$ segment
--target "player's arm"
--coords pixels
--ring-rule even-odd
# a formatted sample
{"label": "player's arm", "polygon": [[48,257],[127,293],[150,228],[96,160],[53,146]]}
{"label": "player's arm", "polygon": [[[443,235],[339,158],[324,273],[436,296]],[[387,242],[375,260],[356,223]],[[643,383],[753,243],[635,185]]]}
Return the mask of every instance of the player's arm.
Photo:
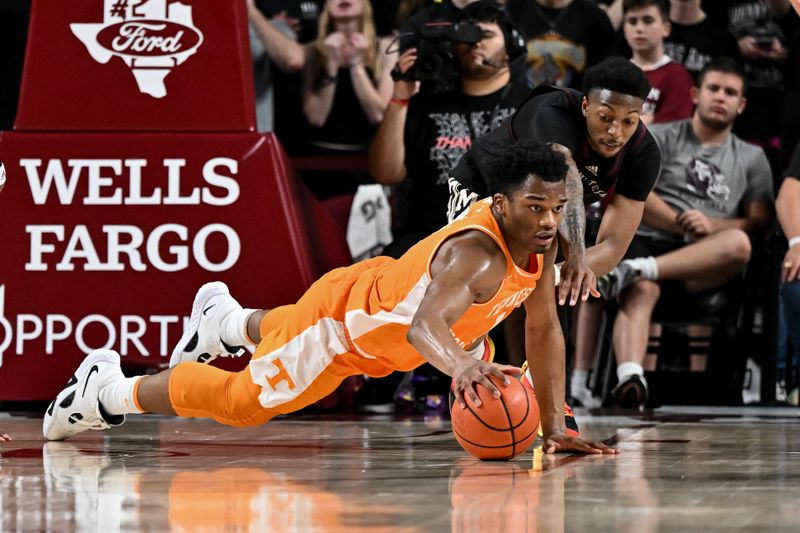
{"label": "player's arm", "polygon": [[642,223],[648,227],[676,235],[682,235],[683,231],[676,221],[679,212],[668,204],[655,192],[651,192],[648,196],[646,200],[642,217]]}
{"label": "player's arm", "polygon": [[591,293],[596,293],[596,276],[587,260],[585,244],[585,227],[586,223],[585,208],[583,198],[583,187],[579,171],[569,148],[557,143],[550,143],[551,148],[564,154],[568,167],[566,178],[566,193],[568,202],[559,229],[559,233],[567,247],[567,259],[561,267],[561,282],[558,296],[559,304],[563,305],[569,300],[569,305],[575,305],[579,298],[586,301]]}
{"label": "player's arm", "polygon": [[564,422],[565,372],[565,350],[564,339],[556,311],[553,266],[557,248],[553,245],[545,255],[542,275],[535,289],[524,303],[526,311],[525,339],[526,355],[540,410],[542,430],[544,439],[543,450],[547,453],[572,450],[587,453],[616,453],[616,450],[598,442],[588,442],[578,438],[567,436]]}
{"label": "player's arm", "polygon": [[469,396],[477,406],[480,402],[474,388],[474,383],[481,383],[497,397],[501,394],[486,375],[500,376],[507,384],[508,379],[504,374],[519,374],[520,370],[515,367],[494,364],[473,359],[455,340],[451,328],[474,302],[488,300],[500,287],[506,272],[505,257],[491,238],[479,232],[471,232],[453,237],[441,246],[434,259],[431,268],[432,279],[413,319],[406,339],[435,367],[454,379],[456,400],[464,406],[464,395]]}
{"label": "player's arm", "polygon": [[633,200],[617,193],[607,207],[601,221],[596,242],[587,252],[588,263],[597,275],[604,275],[611,271],[622,259],[629,245],[642,218],[645,202]]}

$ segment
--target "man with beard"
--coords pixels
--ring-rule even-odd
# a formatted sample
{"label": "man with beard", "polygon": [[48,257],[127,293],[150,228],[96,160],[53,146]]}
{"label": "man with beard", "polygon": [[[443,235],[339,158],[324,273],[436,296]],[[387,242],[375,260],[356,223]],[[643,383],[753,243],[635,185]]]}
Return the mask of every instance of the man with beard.
{"label": "man with beard", "polygon": [[[447,224],[448,174],[478,136],[486,134],[512,115],[529,92],[524,83],[512,81],[508,64],[525,52],[520,42],[513,42],[515,32],[506,14],[495,2],[483,1],[470,4],[457,14],[457,22],[475,24],[481,28],[482,39],[474,44],[459,43],[453,47],[458,77],[454,91],[438,93],[426,91],[415,94],[416,82],[402,79],[395,80],[392,98],[372,143],[370,151],[370,171],[376,182],[391,186],[410,181],[407,220],[404,228],[383,254],[398,257],[417,242]],[[400,55],[396,69],[404,75],[417,62],[417,48],[411,48]]]}
{"label": "man with beard", "polygon": [[772,181],[769,164],[762,150],[743,141],[731,133],[735,119],[745,108],[745,73],[739,65],[729,58],[722,57],[709,63],[701,73],[691,95],[697,107],[691,119],[652,126],[651,131],[662,153],[662,170],[653,192],[647,198],[641,225],[623,261],[599,285],[605,298],[619,297],[620,309],[614,323],[613,344],[617,359],[619,384],[613,391],[615,402],[624,407],[641,407],[646,403],[648,393],[642,365],[647,349],[651,315],[661,294],[682,291],[697,293],[718,288],[740,275],[751,256],[751,239],[764,233],[770,225],[772,213]]}

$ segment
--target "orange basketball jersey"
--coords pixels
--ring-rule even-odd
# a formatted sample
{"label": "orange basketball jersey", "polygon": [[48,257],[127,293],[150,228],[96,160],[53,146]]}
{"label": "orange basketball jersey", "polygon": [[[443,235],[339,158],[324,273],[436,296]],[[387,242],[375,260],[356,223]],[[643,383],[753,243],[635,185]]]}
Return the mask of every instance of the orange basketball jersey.
{"label": "orange basketball jersey", "polygon": [[530,272],[517,267],[513,262],[498,224],[491,211],[492,199],[488,198],[474,204],[464,216],[421,241],[396,261],[382,261],[374,268],[361,273],[349,292],[346,303],[345,328],[357,353],[365,357],[374,357],[393,370],[410,370],[424,363],[424,359],[406,340],[408,329],[431,281],[430,267],[439,248],[449,237],[471,230],[478,230],[490,236],[502,250],[507,260],[506,275],[502,284],[493,297],[487,302],[473,304],[451,329],[457,342],[465,349],[472,347],[476,342],[504,319],[530,295],[541,275],[543,255],[531,255]]}
{"label": "orange basketball jersey", "polygon": [[[506,275],[500,288],[489,301],[472,305],[451,328],[456,341],[476,358],[481,358],[484,348],[478,341],[530,295],[540,277],[543,260],[542,255],[531,255],[530,272],[517,267],[510,256],[501,231],[491,211],[491,198],[473,205],[464,217],[450,224],[417,244],[398,260],[379,257],[331,271],[314,283],[296,303],[274,309],[265,316],[261,324],[262,338],[248,366],[249,377],[260,389],[257,400],[266,411],[230,407],[235,413],[208,414],[194,402],[184,405],[176,399],[182,397],[180,391],[191,387],[194,376],[188,374],[183,387],[170,388],[174,409],[183,416],[211,416],[226,423],[239,424],[242,418],[265,421],[272,414],[292,412],[330,394],[348,375],[363,374],[376,377],[385,376],[394,370],[407,371],[424,364],[425,359],[406,339],[409,327],[431,281],[430,266],[441,244],[454,235],[474,229],[490,236],[505,254],[507,262]],[[252,407],[254,400],[247,394],[242,396],[242,405]]]}

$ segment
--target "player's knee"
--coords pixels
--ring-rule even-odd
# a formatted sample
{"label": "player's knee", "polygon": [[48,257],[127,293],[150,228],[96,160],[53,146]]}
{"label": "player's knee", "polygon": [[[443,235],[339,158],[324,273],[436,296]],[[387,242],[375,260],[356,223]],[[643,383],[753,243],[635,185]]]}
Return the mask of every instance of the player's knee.
{"label": "player's knee", "polygon": [[654,281],[643,279],[638,279],[626,288],[622,295],[623,303],[629,302],[632,303],[655,302],[659,299],[661,291],[660,285]]}
{"label": "player's knee", "polygon": [[721,251],[725,255],[726,263],[733,265],[744,266],[749,262],[752,252],[752,246],[748,235],[743,231],[739,229],[730,229],[725,231],[725,245]]}

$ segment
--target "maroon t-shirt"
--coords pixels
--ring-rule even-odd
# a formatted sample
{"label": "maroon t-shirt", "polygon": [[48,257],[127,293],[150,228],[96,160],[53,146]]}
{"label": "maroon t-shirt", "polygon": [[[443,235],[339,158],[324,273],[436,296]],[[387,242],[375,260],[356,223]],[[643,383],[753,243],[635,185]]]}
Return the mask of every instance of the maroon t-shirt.
{"label": "maroon t-shirt", "polygon": [[654,113],[654,123],[670,122],[690,117],[693,113],[693,105],[690,95],[690,90],[693,85],[692,77],[683,66],[670,59],[662,66],[644,72],[652,88],[642,108],[645,113]]}

